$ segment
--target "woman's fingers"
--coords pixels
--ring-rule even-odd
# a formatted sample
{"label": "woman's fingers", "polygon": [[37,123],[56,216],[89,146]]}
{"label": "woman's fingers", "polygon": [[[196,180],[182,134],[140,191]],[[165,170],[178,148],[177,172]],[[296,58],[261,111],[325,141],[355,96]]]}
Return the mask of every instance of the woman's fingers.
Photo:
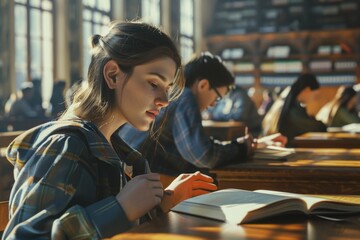
{"label": "woman's fingers", "polygon": [[198,181],[194,181],[192,184],[192,188],[193,190],[197,189],[201,189],[213,191],[217,189],[217,186],[215,184],[211,183],[204,182]]}

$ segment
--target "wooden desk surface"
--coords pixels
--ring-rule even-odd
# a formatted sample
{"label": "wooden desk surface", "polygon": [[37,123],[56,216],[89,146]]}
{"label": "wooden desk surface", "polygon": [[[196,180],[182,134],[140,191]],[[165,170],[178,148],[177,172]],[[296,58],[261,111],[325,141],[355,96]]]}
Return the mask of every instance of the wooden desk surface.
{"label": "wooden desk surface", "polygon": [[140,225],[125,233],[117,235],[110,239],[140,239],[144,240],[148,239],[165,240],[190,240],[223,239],[262,240],[270,239],[275,240],[318,240],[327,239],[340,240],[359,239],[360,233],[360,216],[358,216],[350,222],[337,222],[325,220],[313,217],[313,218],[297,215],[278,217],[259,223],[239,225],[225,223],[208,219],[177,213],[172,212],[157,218],[150,222]]}
{"label": "wooden desk surface", "polygon": [[332,194],[355,195],[360,195],[360,190],[359,186],[360,180],[360,149],[315,149],[305,148],[303,149],[296,149],[296,152],[285,161],[275,160],[254,159],[246,160],[240,163],[226,166],[211,170],[211,172],[216,174],[220,189],[227,188],[237,188],[251,190],[264,189],[295,192],[309,194]]}
{"label": "wooden desk surface", "polygon": [[334,132],[309,132],[296,137],[293,141],[293,147],[300,148],[306,147],[309,148],[360,148],[360,133],[356,133]]}

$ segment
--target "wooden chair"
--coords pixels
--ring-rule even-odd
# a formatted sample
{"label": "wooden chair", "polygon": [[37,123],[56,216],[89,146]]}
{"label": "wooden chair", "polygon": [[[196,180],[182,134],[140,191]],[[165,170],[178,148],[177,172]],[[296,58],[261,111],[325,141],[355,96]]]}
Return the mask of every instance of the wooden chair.
{"label": "wooden chair", "polygon": [[6,149],[7,147],[14,138],[19,135],[23,131],[18,131],[14,132],[4,132],[0,133],[0,201],[7,201],[9,198],[10,193],[12,186],[14,182],[13,171],[13,167],[7,160],[5,156]]}
{"label": "wooden chair", "polygon": [[2,234],[2,233],[6,227],[7,224],[9,219],[8,218],[8,201],[4,201],[0,202],[0,238]]}

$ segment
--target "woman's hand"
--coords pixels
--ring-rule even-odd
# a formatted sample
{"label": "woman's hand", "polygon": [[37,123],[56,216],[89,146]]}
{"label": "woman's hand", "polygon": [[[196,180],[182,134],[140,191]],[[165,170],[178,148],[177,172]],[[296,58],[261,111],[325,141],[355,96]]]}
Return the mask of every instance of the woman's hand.
{"label": "woman's hand", "polygon": [[139,218],[160,203],[163,197],[163,187],[160,181],[160,175],[156,173],[150,173],[137,176],[130,180],[121,191],[117,194],[116,198],[122,207],[128,217],[129,221],[133,221]]}
{"label": "woman's hand", "polygon": [[192,174],[182,174],[177,177],[165,190],[164,196],[160,205],[163,211],[167,212],[174,206],[180,202],[188,198],[204,194],[217,189],[217,186],[213,183],[214,179],[198,171]]}

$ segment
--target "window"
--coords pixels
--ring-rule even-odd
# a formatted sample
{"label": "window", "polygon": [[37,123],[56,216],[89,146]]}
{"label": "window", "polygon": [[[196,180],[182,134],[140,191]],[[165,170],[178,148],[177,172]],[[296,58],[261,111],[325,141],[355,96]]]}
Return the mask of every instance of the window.
{"label": "window", "polygon": [[93,34],[97,34],[104,35],[108,29],[108,25],[111,20],[111,0],[83,0],[83,60],[84,65],[83,68],[83,74],[85,81],[87,74],[87,70],[90,63],[91,57],[89,49],[89,39]]}
{"label": "window", "polygon": [[142,0],[142,8],[141,6],[142,12],[142,20],[145,22],[153,24],[157,26],[160,26],[161,22],[161,13],[160,0]]}
{"label": "window", "polygon": [[16,89],[20,89],[21,84],[28,79],[40,78],[42,81],[42,96],[45,103],[47,103],[51,96],[54,76],[53,49],[53,0],[15,0],[14,8],[15,30],[15,73]]}
{"label": "window", "polygon": [[180,3],[180,52],[184,62],[187,62],[190,58],[194,51],[194,4],[193,0],[181,0]]}

